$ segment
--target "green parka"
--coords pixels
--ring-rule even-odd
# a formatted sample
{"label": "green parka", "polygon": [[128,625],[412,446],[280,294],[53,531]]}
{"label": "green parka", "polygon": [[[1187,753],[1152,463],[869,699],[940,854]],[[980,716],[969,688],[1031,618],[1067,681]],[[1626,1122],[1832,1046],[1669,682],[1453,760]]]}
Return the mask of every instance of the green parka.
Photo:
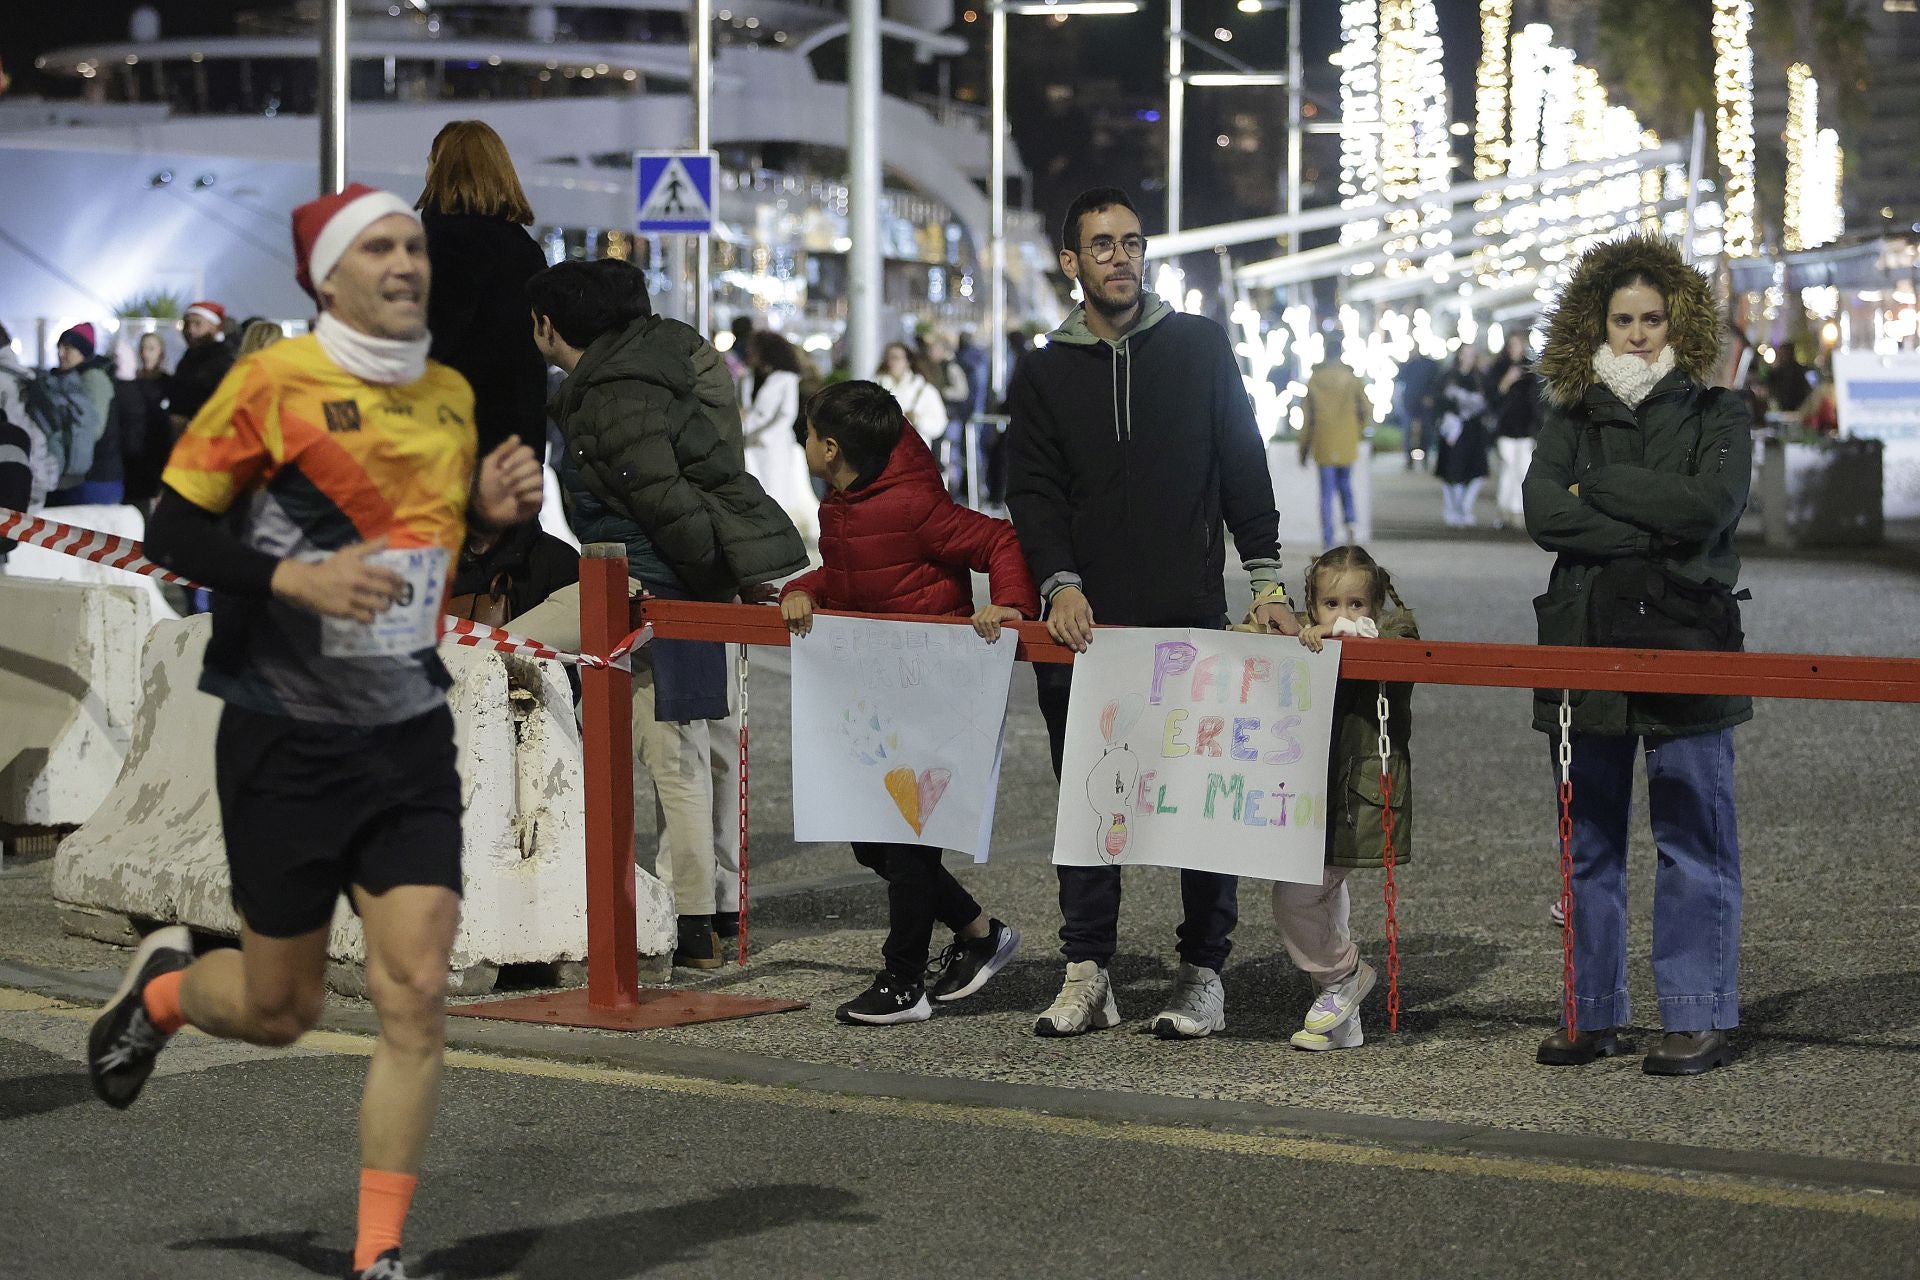
{"label": "green parka", "polygon": [[808,565],[804,543],[788,516],[743,467],[738,410],[733,387],[717,354],[694,329],[675,320],[650,315],[602,335],[591,343],[549,407],[569,452],[568,467],[600,504],[635,523],[657,554],[696,598],[727,600],[742,587],[784,578]]}
{"label": "green parka", "polygon": [[[1733,534],[1746,505],[1751,477],[1751,413],[1744,398],[1707,385],[1722,343],[1723,319],[1708,282],[1665,239],[1636,235],[1598,246],[1583,256],[1550,318],[1540,367],[1547,403],[1537,448],[1523,488],[1527,529],[1537,544],[1556,555],[1546,592],[1534,600],[1541,645],[1590,645],[1589,597],[1593,576],[1606,562],[1627,557],[1652,557],[1694,581],[1736,586],[1740,565]],[[1592,354],[1605,343],[1606,308],[1618,281],[1643,271],[1666,299],[1675,367],[1632,409],[1598,380]],[[1575,731],[1608,735],[1684,736],[1718,730],[1751,719],[1751,700],[1743,696],[1575,692],[1571,696]],[[1537,690],[1533,726],[1557,733],[1560,690]]]}
{"label": "green parka", "polygon": [[[1332,717],[1332,738],[1329,762],[1329,817],[1326,865],[1348,868],[1379,868],[1384,866],[1384,830],[1379,749],[1378,682],[1342,678],[1337,682]],[[1387,683],[1389,753],[1396,867],[1410,863],[1413,849],[1413,825],[1410,747],[1410,701],[1412,686],[1404,683]],[[1380,621],[1380,636],[1387,639],[1419,639],[1412,611],[1401,608]]]}

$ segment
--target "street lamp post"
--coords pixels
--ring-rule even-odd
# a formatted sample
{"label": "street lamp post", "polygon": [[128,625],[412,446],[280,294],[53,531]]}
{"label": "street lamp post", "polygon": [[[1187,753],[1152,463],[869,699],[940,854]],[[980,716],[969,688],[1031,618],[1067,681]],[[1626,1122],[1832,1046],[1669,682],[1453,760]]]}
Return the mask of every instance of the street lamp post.
{"label": "street lamp post", "polygon": [[881,350],[879,315],[883,299],[879,231],[879,211],[882,177],[879,140],[879,118],[881,67],[881,0],[848,0],[849,179],[848,183],[849,291],[848,358],[859,377],[877,367]]}
{"label": "street lamp post", "polygon": [[1006,146],[1008,131],[1006,96],[1007,68],[1006,15],[1118,15],[1138,13],[1142,5],[1138,0],[995,0],[990,5],[990,47],[989,70],[990,121],[989,233],[988,258],[990,382],[995,400],[1004,395],[1007,375],[1006,324],[1007,320],[1005,207],[1006,195]]}
{"label": "street lamp post", "polygon": [[349,80],[348,0],[326,0],[320,43],[320,121],[319,194],[332,195],[346,186],[348,90]]}
{"label": "street lamp post", "polygon": [[[712,0],[690,0],[692,79],[693,150],[703,155],[712,148]],[[692,312],[694,327],[704,336],[711,337],[711,243],[708,235],[694,237],[695,262],[692,277],[694,295]],[[710,194],[717,206],[719,192],[717,188]]]}

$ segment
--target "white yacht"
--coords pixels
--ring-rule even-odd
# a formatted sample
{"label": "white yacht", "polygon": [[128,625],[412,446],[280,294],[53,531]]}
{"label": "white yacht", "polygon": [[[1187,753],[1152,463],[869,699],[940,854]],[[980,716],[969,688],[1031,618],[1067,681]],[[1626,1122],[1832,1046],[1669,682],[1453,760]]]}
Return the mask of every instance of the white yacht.
{"label": "white yacht", "polygon": [[[318,3],[306,0],[239,16],[230,35],[170,37],[151,8],[134,14],[127,40],[65,48],[39,58],[41,71],[74,79],[74,97],[0,100],[0,316],[31,359],[71,322],[109,322],[151,292],[220,299],[232,313],[301,321],[312,309],[293,281],[288,211],[316,193]],[[413,197],[421,188],[431,138],[449,119],[481,118],[503,135],[527,190],[550,258],[626,256],[653,271],[665,311],[678,312],[667,269],[679,259],[672,243],[634,235],[633,151],[681,148],[691,138],[690,63],[685,0],[604,0],[562,7],[539,0],[353,0],[348,176]],[[712,135],[722,163],[714,248],[715,324],[744,313],[822,351],[845,326],[847,92],[832,69],[844,63],[845,10],[838,0],[717,0]],[[888,95],[882,99],[884,301],[889,325],[985,326],[988,140],[983,110],[948,100]],[[965,42],[940,32],[952,23],[952,0],[888,0],[883,40],[889,65],[957,58]],[[1061,307],[1045,276],[1053,259],[1037,217],[1010,212],[1010,316],[1051,323]]]}

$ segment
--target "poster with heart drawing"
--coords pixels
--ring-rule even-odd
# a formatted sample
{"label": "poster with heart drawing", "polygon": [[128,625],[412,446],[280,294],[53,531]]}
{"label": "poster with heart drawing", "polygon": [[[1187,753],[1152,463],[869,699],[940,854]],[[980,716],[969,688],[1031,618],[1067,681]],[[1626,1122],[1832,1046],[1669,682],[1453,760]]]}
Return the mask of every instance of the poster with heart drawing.
{"label": "poster with heart drawing", "polygon": [[890,622],[821,614],[809,635],[792,640],[793,831],[796,840],[917,843],[965,852],[984,863],[988,854],[1000,766],[1001,744],[1016,644],[1010,632],[990,645],[962,621],[951,624]]}

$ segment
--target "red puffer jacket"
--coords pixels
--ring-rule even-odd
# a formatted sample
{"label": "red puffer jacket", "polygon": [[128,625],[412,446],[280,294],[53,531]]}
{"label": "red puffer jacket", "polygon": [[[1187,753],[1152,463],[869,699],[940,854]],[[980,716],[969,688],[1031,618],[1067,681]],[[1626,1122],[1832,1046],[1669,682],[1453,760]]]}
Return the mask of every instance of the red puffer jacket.
{"label": "red puffer jacket", "polygon": [[905,428],[882,473],[862,489],[831,491],[820,507],[822,566],[787,582],[781,594],[805,590],[817,608],[843,611],[966,616],[974,612],[970,570],[988,573],[991,602],[1018,610],[1028,620],[1039,616],[1039,598],[1010,522],[978,514],[955,503],[947,494],[936,462],[917,432]]}

